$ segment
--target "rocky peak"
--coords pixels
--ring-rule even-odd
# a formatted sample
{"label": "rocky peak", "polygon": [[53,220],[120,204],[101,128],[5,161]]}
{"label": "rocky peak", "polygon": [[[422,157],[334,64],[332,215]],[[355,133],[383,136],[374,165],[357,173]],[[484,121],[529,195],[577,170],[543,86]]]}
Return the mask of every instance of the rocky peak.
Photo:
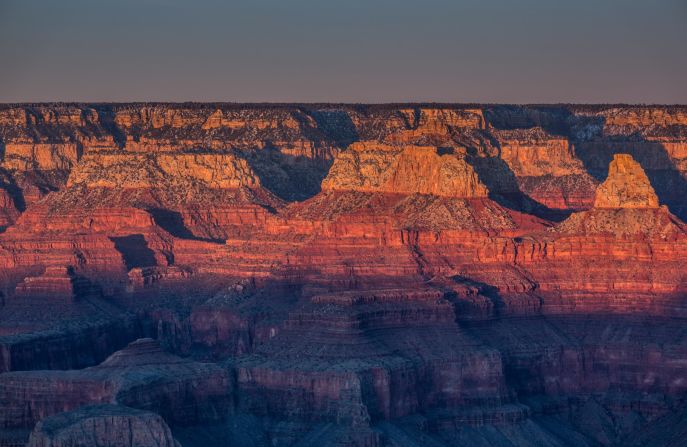
{"label": "rocky peak", "polygon": [[628,154],[615,154],[609,166],[608,178],[597,188],[594,206],[596,208],[659,208],[658,198],[649,180],[641,166]]}

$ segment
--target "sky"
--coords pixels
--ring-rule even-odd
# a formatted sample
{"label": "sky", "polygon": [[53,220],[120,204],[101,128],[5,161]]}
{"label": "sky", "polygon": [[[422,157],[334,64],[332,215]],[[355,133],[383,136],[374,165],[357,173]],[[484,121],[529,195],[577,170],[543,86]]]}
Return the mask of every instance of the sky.
{"label": "sky", "polygon": [[220,0],[0,0],[0,102],[78,101],[87,102],[171,101],[284,102],[362,102],[615,103],[687,103],[687,0]]}

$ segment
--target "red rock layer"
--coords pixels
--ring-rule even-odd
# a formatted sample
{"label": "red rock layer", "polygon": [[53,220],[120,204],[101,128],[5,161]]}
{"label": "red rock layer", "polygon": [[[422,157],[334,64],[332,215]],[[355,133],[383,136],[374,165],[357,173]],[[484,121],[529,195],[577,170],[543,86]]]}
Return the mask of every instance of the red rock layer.
{"label": "red rock layer", "polygon": [[[310,420],[320,420],[335,417],[343,404],[362,403],[371,418],[395,418],[411,414],[439,403],[494,402],[508,399],[502,393],[503,386],[499,356],[455,328],[451,305],[436,291],[430,289],[410,291],[396,289],[365,293],[331,294],[313,297],[312,304],[290,314],[280,334],[257,349],[256,354],[238,365],[237,385],[244,400],[239,404],[252,413],[285,416],[295,411],[308,411],[302,416]],[[442,345],[427,349],[435,337],[447,340]],[[417,346],[416,358],[407,357],[411,343]],[[311,341],[306,345],[295,342],[302,337]],[[301,397],[294,401],[287,396],[296,393]],[[425,393],[417,394],[421,382]],[[275,361],[283,366],[275,369]]]}

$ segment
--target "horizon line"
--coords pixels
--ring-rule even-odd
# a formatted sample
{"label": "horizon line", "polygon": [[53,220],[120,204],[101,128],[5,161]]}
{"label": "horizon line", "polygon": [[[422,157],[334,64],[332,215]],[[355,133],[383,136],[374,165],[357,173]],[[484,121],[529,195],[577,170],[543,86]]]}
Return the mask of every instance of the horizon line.
{"label": "horizon line", "polygon": [[502,106],[593,106],[620,107],[687,107],[687,103],[631,102],[482,102],[438,101],[405,101],[369,102],[316,101],[244,101],[202,100],[169,101],[151,100],[113,101],[54,100],[38,101],[0,102],[0,106],[33,106],[56,105],[71,105],[76,106],[91,105],[228,105],[241,106],[245,105],[270,106],[435,106],[472,106],[479,107]]}

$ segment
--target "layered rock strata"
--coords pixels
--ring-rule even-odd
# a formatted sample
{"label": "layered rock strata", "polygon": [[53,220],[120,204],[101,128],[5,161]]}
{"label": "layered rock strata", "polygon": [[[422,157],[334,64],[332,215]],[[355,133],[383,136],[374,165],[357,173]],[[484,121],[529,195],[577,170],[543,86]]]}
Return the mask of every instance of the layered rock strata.
{"label": "layered rock strata", "polygon": [[[687,121],[684,107],[637,106],[265,105],[195,104],[33,104],[0,107],[0,445],[25,445],[32,430],[33,445],[68,445],[81,442],[180,443],[184,445],[336,445],[340,446],[449,445],[645,445],[659,432],[664,442],[679,442],[684,403],[686,290]],[[115,430],[132,436],[108,438]]]}

